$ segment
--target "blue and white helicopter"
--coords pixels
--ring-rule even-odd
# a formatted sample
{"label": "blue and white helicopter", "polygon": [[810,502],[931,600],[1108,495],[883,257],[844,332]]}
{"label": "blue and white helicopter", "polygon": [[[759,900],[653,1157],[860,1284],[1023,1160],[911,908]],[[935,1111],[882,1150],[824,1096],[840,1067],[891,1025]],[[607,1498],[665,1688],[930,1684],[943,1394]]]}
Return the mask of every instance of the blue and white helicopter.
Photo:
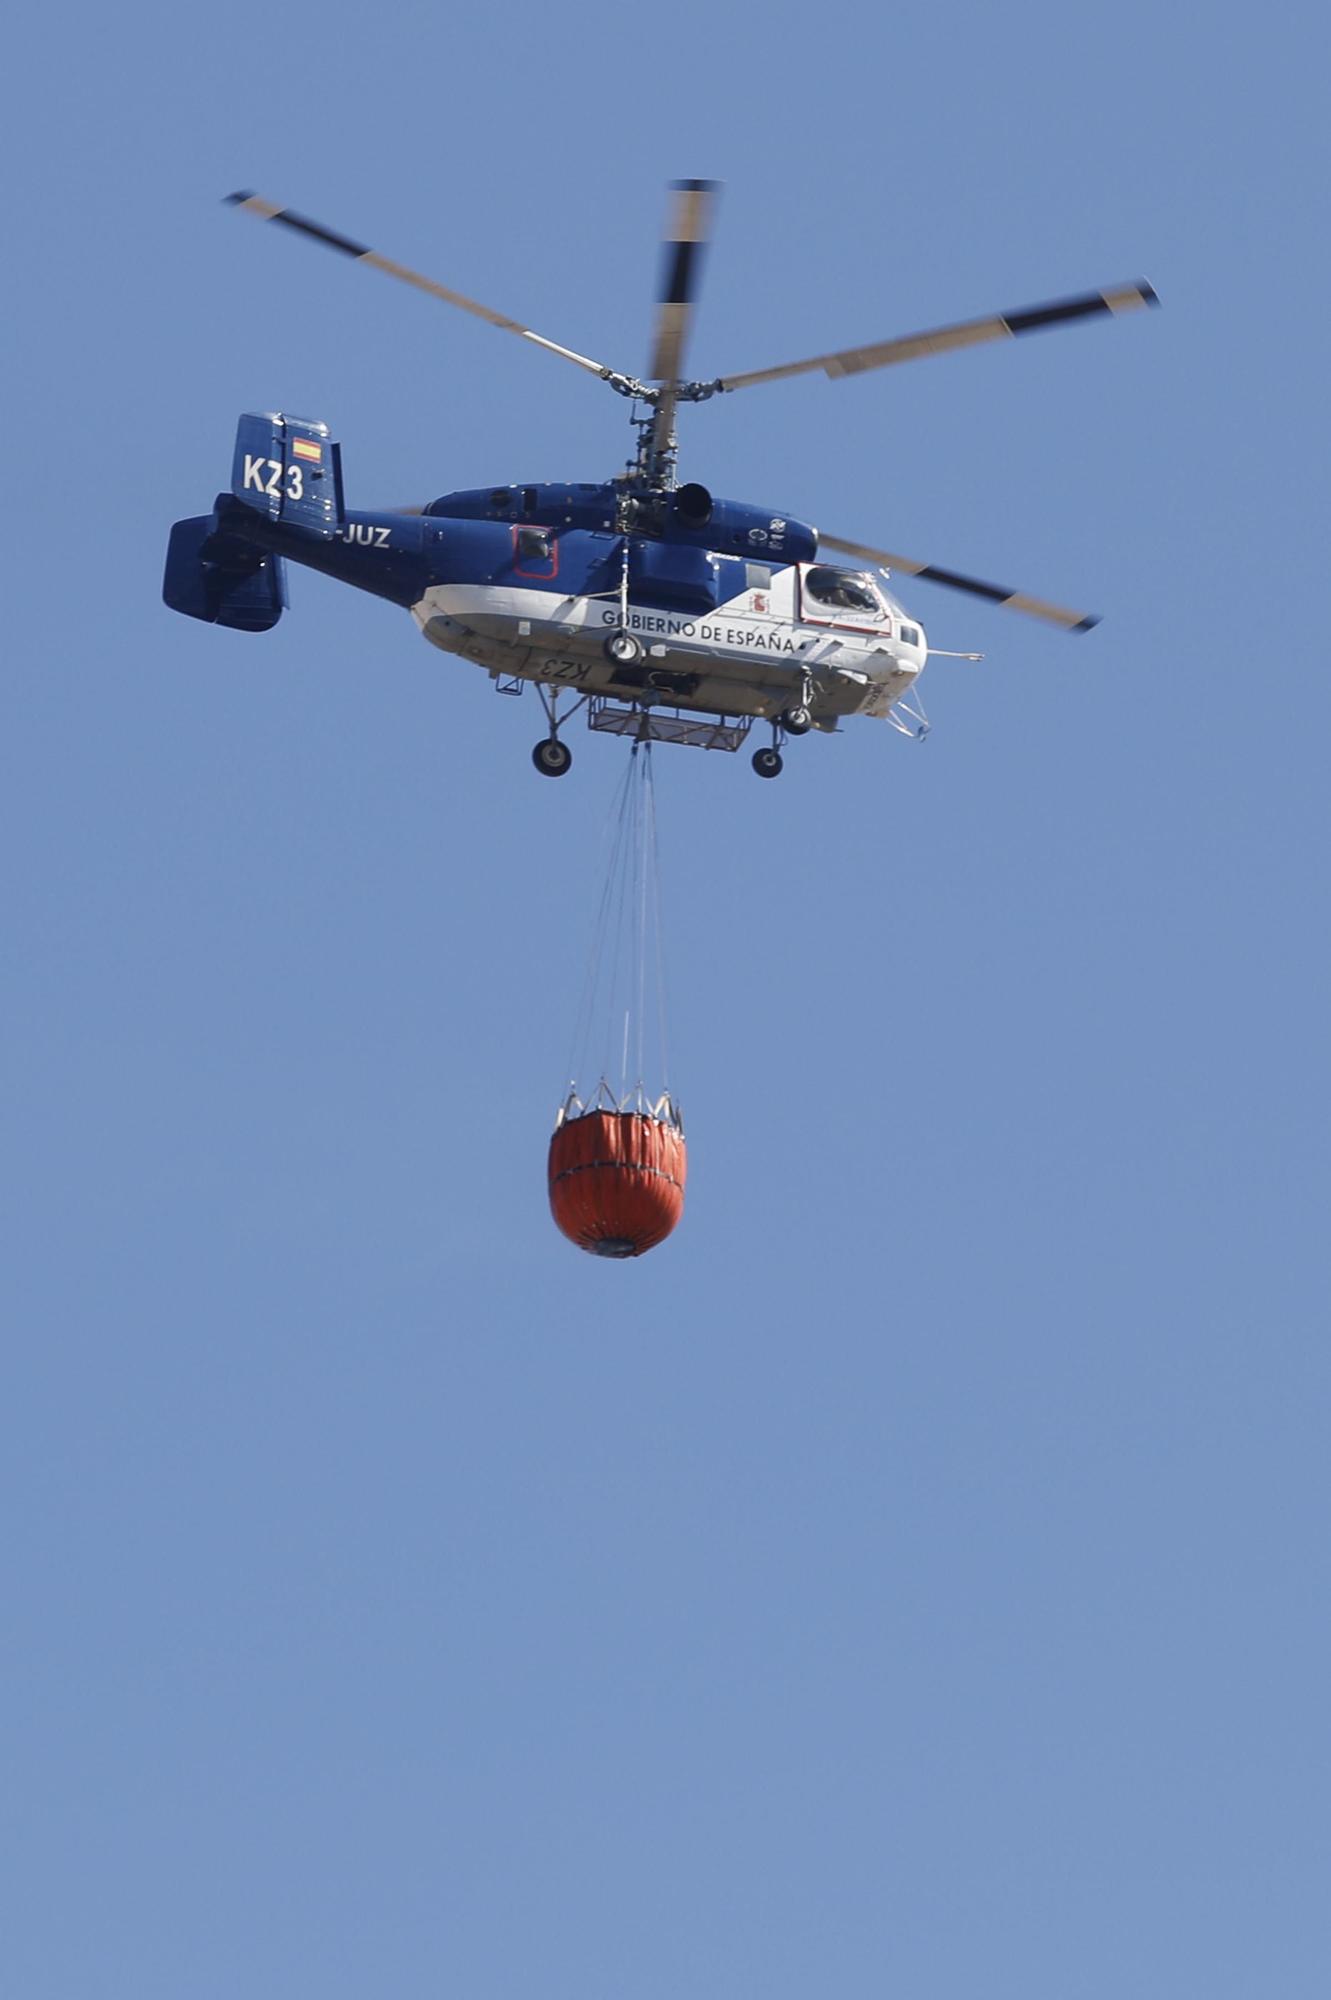
{"label": "blue and white helicopter", "polygon": [[[683,364],[717,184],[694,179],[674,183],[648,382],[620,373],[305,217],[248,192],[227,197],[242,210],[324,244],[594,374],[631,402],[637,449],[623,474],[602,483],[538,483],[452,492],[417,510],[347,510],[338,447],[325,424],[274,413],[240,418],[230,484],[209,515],[177,522],[171,533],[162,595],[175,611],[251,633],[272,628],[286,606],[285,560],[298,562],[407,608],[429,641],[484,668],[506,694],[535,684],[549,729],[532,753],[539,773],[562,777],[573,761],[560,730],[582,709],[593,729],[736,751],[757,719],[771,726],[771,739],[751,759],[761,777],[780,774],[784,739],[836,728],[850,714],[884,718],[913,736],[926,726],[911,693],[929,655],[923,627],[886,586],[891,571],[925,579],[1080,633],[1096,618],[897,553],[824,534],[776,509],[716,498],[700,483],[678,483],[676,421],[680,405],[820,369],[833,379],[955,349],[1159,303],[1144,281],[707,382],[685,379]],[[825,561],[827,550],[854,559],[854,568]]]}

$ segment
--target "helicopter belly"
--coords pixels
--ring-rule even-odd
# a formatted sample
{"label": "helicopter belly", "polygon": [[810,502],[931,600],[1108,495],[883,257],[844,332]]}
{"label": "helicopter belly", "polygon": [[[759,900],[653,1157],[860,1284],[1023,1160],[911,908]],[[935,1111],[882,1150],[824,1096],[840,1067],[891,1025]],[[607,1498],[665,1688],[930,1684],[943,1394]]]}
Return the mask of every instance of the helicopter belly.
{"label": "helicopter belly", "polygon": [[[618,599],[556,596],[551,592],[471,585],[438,585],[430,588],[412,610],[424,635],[436,645],[499,674],[566,685],[588,692],[659,701],[710,712],[775,716],[806,694],[815,715],[828,721],[895,701],[916,676],[912,668],[884,651],[823,633],[802,632],[788,620],[753,616],[728,606],[702,616],[630,605],[626,618]],[[606,637],[621,629],[633,634],[642,652],[632,663],[614,662],[605,652]]]}

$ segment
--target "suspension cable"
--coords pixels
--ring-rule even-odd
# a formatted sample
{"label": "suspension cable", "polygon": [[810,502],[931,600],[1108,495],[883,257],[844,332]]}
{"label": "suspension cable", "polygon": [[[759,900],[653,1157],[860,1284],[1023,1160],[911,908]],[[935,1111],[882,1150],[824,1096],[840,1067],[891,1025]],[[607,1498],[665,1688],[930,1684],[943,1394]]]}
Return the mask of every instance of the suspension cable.
{"label": "suspension cable", "polygon": [[615,1077],[617,1101],[647,1089],[649,1065],[656,1094],[667,1087],[665,986],[656,798],[650,739],[634,743],[605,821],[610,848],[593,927],[590,952],[569,1053],[569,1089],[587,1092]]}

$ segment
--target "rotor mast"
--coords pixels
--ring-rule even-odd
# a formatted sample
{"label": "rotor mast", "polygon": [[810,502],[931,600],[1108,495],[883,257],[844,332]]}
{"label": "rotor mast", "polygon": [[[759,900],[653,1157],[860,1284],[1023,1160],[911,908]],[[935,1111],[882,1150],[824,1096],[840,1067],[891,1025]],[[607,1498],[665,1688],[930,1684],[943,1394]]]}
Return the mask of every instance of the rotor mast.
{"label": "rotor mast", "polygon": [[647,494],[667,493],[677,488],[676,463],[678,454],[677,403],[705,401],[717,392],[718,383],[676,383],[654,387],[635,382],[621,391],[646,407],[644,414],[630,418],[638,432],[635,453],[627,468],[625,484],[636,492]]}

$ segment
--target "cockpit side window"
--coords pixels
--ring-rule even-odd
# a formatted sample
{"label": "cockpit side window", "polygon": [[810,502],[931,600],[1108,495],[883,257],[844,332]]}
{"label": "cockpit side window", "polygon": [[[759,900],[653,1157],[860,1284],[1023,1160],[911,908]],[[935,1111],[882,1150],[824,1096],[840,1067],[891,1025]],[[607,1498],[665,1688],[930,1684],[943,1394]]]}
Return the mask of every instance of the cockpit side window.
{"label": "cockpit side window", "polygon": [[807,621],[882,631],[890,628],[887,607],[872,577],[863,573],[817,564],[801,570],[801,594],[802,614]]}
{"label": "cockpit side window", "polygon": [[816,605],[825,610],[864,614],[876,618],[882,615],[882,604],[870,580],[860,574],[818,565],[805,572],[804,585],[806,592]]}

